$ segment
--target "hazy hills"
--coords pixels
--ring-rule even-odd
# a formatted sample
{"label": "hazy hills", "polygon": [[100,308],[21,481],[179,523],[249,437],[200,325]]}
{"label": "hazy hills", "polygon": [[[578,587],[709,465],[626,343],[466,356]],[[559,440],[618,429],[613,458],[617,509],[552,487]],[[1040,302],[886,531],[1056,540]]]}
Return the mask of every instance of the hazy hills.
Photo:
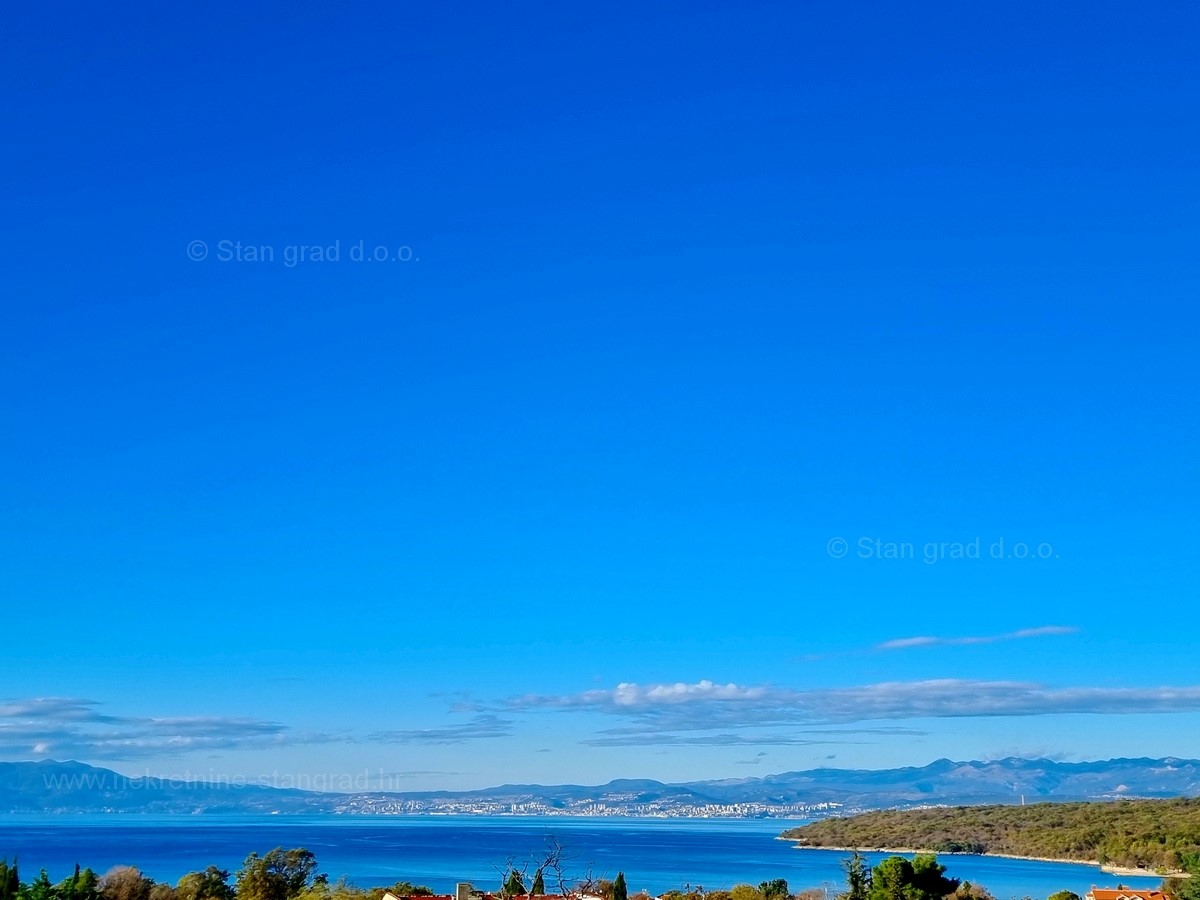
{"label": "hazy hills", "polygon": [[926,766],[879,770],[820,769],[747,779],[698,783],[712,797],[736,796],[745,790],[791,802],[833,801],[868,807],[917,804],[1019,803],[1023,795],[1027,801],[1111,799],[1127,796],[1161,798],[1200,794],[1200,761],[1171,758],[1159,759],[1138,758],[1075,763],[1007,758],[1002,760],[957,762],[942,758]]}
{"label": "hazy hills", "polygon": [[0,763],[0,812],[132,812],[305,813],[393,811],[407,803],[422,811],[461,811],[475,802],[493,812],[507,804],[537,804],[551,811],[569,811],[582,804],[601,803],[634,811],[635,806],[652,804],[664,813],[686,815],[707,804],[754,804],[779,805],[837,803],[853,810],[921,805],[1005,803],[1110,799],[1122,797],[1162,798],[1200,795],[1200,761],[1177,759],[1123,759],[1077,763],[1009,758],[1004,760],[959,762],[942,759],[927,766],[879,770],[817,769],[758,777],[669,784],[653,780],[623,779],[603,785],[505,785],[474,791],[322,793],[251,784],[237,785],[132,777],[82,763],[49,761]]}
{"label": "hazy hills", "polygon": [[246,813],[325,811],[330,808],[328,798],[321,794],[254,785],[235,785],[174,781],[164,779],[127,776],[76,761],[0,762],[0,812],[120,812],[171,813],[196,811]]}

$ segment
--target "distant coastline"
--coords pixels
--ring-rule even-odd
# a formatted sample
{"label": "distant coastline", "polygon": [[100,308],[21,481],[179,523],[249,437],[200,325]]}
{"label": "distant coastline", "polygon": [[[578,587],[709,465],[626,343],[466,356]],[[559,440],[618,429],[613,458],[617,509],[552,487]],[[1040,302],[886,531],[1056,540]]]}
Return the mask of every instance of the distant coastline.
{"label": "distant coastline", "polygon": [[[870,811],[942,808],[946,804],[997,806],[996,816],[1007,818],[1016,807],[1013,785],[1018,784],[1031,796],[1069,809],[1082,802],[1111,801],[1119,787],[1122,797],[1156,793],[1186,797],[1200,785],[1200,760],[1162,759],[1122,759],[1077,763],[1011,758],[988,762],[937,760],[924,767],[878,770],[814,769],[746,778],[669,783],[646,778],[616,779],[603,784],[509,784],[466,790],[393,790],[387,772],[359,772],[342,781],[331,777],[304,779],[289,776],[208,780],[180,776],[130,775],[76,761],[0,762],[0,812],[239,814],[380,816],[531,815],[545,816],[774,819],[799,820],[843,819]],[[838,845],[859,842],[940,844],[939,836],[901,831],[894,833],[850,834],[826,833],[825,840]],[[1178,863],[1152,854],[1140,856],[1108,855],[1116,863],[1171,867]],[[984,842],[998,851],[1043,855],[1061,851],[1057,846],[1008,845]],[[945,835],[965,841],[977,839],[955,827]],[[1195,814],[1188,823],[1200,826],[1200,803]],[[1099,848],[1083,847],[1079,855],[1095,855]]]}

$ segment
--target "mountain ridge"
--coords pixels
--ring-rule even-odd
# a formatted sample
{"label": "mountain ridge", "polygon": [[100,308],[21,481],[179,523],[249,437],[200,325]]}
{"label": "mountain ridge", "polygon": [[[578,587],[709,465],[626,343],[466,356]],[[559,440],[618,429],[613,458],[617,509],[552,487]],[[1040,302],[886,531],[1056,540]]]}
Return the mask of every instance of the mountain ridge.
{"label": "mountain ridge", "polygon": [[1127,797],[1164,798],[1200,795],[1200,760],[1146,757],[1074,762],[1008,757],[996,760],[955,761],[943,758],[926,765],[883,769],[818,768],[756,776],[671,783],[652,779],[615,779],[600,785],[507,784],[474,790],[388,791],[384,790],[322,791],[274,786],[265,782],[186,781],[168,776],[130,776],[82,762],[49,760],[0,763],[0,811],[278,813],[399,813],[444,812],[584,814],[625,810],[625,814],[694,815],[706,807],[759,807],[729,814],[818,815],[831,812],[918,806],[1120,799]]}

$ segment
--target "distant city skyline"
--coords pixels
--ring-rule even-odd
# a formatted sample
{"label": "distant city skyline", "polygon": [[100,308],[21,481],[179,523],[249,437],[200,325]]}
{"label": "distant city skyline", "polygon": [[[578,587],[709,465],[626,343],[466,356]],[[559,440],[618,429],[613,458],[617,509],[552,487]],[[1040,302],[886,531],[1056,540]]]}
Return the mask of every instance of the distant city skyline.
{"label": "distant city skyline", "polygon": [[1200,95],[1196,4],[935,3],[917,9],[774,3],[583,7],[370,5],[344,10],[282,4],[12,10],[0,60],[9,99],[0,408],[0,604],[4,608],[0,760],[78,759],[132,773],[310,777],[385,771],[414,789],[742,777],[824,766],[875,768],[1015,756],[1072,760],[1193,755],[1200,726],[1200,663],[1191,629],[1198,579],[1200,372],[1196,364]]}

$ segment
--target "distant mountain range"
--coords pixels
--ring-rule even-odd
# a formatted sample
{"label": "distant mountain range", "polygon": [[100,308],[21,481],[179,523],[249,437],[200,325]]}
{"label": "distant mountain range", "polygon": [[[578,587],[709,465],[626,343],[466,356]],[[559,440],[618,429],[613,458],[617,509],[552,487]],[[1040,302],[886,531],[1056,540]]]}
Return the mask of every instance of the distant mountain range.
{"label": "distant mountain range", "polygon": [[669,784],[653,780],[616,780],[603,785],[506,785],[474,791],[377,792],[333,793],[280,788],[259,784],[228,784],[127,776],[79,762],[0,762],[0,812],[74,812],[280,814],[312,813],[411,814],[425,813],[635,815],[819,815],[831,812],[912,806],[1110,799],[1124,797],[1172,797],[1200,795],[1200,761],[1181,759],[1121,759],[1077,763],[1009,758],[987,762],[938,760],[926,766],[879,770],[818,769],[758,777]]}

